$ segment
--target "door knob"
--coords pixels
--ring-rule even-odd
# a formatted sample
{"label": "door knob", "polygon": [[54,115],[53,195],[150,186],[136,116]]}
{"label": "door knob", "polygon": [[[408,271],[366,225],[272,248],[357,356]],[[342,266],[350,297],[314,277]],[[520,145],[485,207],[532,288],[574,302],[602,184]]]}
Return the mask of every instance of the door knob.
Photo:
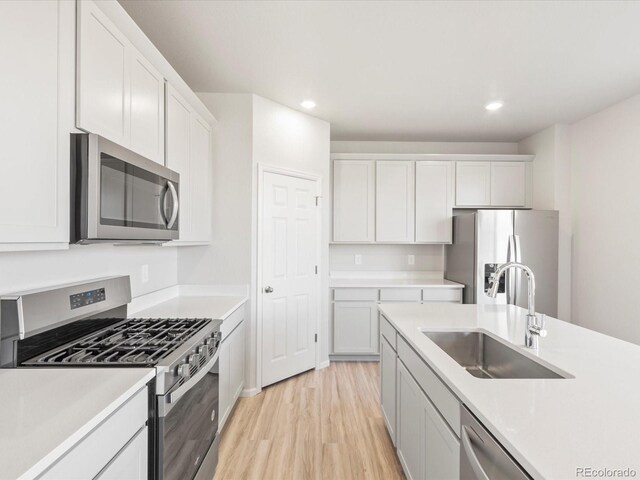
{"label": "door knob", "polygon": [[267,286],[264,290],[265,293],[271,293],[273,292],[273,288],[271,286]]}

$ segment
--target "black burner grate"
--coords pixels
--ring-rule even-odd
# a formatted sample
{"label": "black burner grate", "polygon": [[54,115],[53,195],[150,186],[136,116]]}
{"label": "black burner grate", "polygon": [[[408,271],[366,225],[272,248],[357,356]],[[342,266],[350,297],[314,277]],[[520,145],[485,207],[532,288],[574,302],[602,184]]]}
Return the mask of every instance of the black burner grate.
{"label": "black burner grate", "polygon": [[210,319],[128,319],[121,322],[49,351],[22,363],[22,365],[39,366],[71,365],[76,366],[152,366],[168,355],[208,323]]}

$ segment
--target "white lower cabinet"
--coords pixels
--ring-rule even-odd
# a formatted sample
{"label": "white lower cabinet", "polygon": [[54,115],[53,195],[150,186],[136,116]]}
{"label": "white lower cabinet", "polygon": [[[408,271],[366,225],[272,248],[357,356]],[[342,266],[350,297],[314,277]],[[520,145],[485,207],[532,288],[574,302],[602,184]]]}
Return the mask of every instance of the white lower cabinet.
{"label": "white lower cabinet", "polygon": [[414,480],[453,480],[459,478],[459,440],[450,429],[401,361],[397,361],[397,454],[408,478]]}
{"label": "white lower cabinet", "polygon": [[393,444],[396,445],[396,388],[397,354],[385,337],[381,335],[380,340],[380,375],[381,383],[380,387],[381,397],[381,406],[383,417]]}
{"label": "white lower cabinet", "polygon": [[148,427],[144,426],[137,434],[102,471],[96,478],[100,480],[143,480],[148,478],[148,445],[149,441],[148,434]]}
{"label": "white lower cabinet", "polygon": [[[219,409],[220,413],[219,422],[219,431],[221,431],[229,417],[238,398],[243,390],[245,381],[244,373],[245,369],[245,325],[243,319],[240,322],[221,343],[219,362]],[[236,312],[241,315],[241,310]],[[234,321],[229,319],[225,321]]]}
{"label": "white lower cabinet", "polygon": [[83,480],[89,478],[139,480],[146,479],[148,475],[147,464],[148,443],[147,428],[149,396],[147,388],[143,388],[107,418],[89,434],[83,438],[38,478],[50,480]]}
{"label": "white lower cabinet", "polygon": [[379,333],[377,304],[372,302],[334,302],[333,317],[333,354],[378,354]]}

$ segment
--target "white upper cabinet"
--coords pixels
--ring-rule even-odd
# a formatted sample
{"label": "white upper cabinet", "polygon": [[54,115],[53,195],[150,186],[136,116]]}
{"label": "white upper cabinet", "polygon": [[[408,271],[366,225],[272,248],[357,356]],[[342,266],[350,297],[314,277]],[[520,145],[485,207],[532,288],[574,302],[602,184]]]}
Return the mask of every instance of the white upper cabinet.
{"label": "white upper cabinet", "polygon": [[91,0],[78,1],[77,52],[76,126],[83,130],[100,135],[159,163],[164,163],[164,78],[137,50],[126,37]]}
{"label": "white upper cabinet", "polygon": [[491,206],[491,162],[467,161],[463,162],[456,162],[456,206]]}
{"label": "white upper cabinet", "polygon": [[375,216],[375,165],[374,161],[349,160],[336,160],[333,164],[333,241],[338,242],[373,242],[375,238],[374,222]]}
{"label": "white upper cabinet", "polygon": [[414,161],[376,161],[376,242],[388,242],[409,243],[414,242],[414,181]]}
{"label": "white upper cabinet", "polygon": [[180,236],[179,241],[169,243],[175,245],[183,242],[190,243],[205,243],[210,241],[211,228],[211,128],[171,85],[167,85],[166,145],[167,149],[166,165],[180,174],[180,197],[179,222]]}
{"label": "white upper cabinet", "polygon": [[3,113],[0,117],[0,135],[2,142],[0,153],[0,177],[2,184],[0,191],[0,251],[57,248],[66,248],[69,240],[69,168],[70,134],[74,125],[75,2],[41,1],[37,2],[0,2],[0,42],[2,50],[2,74],[0,78],[0,103]]}
{"label": "white upper cabinet", "polygon": [[191,222],[189,236],[194,241],[210,241],[211,235],[211,187],[212,182],[211,175],[211,128],[196,112],[191,113],[191,147],[190,164],[191,176],[190,182]]}
{"label": "white upper cabinet", "polygon": [[415,235],[417,243],[452,243],[452,210],[454,203],[454,162],[418,161],[416,165],[415,220]]}
{"label": "white upper cabinet", "polygon": [[165,127],[164,123],[165,97],[165,82],[163,77],[139,52],[134,51],[131,66],[131,90],[130,119],[131,149],[146,157],[155,161],[160,164],[164,164],[165,158],[165,144],[164,139]]}
{"label": "white upper cabinet", "polygon": [[491,206],[520,206],[524,207],[526,203],[526,172],[527,164],[520,162],[491,162]]}
{"label": "white upper cabinet", "polygon": [[128,40],[96,5],[93,1],[77,2],[78,13],[77,40],[77,108],[76,121],[77,127],[90,132],[99,134],[123,146],[128,146],[130,138],[130,60],[132,46]]}

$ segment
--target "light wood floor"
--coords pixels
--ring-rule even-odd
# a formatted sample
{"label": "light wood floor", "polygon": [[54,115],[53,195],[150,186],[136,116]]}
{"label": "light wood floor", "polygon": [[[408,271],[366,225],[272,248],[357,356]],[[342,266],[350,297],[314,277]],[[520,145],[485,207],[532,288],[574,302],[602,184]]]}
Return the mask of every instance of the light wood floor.
{"label": "light wood floor", "polygon": [[379,404],[379,364],[375,362],[336,362],[324,369],[305,373],[266,388],[260,395],[250,398],[241,398],[221,437],[220,454],[215,480],[244,479],[300,480],[305,479],[349,480],[354,479],[404,479],[404,475],[385,427]]}

